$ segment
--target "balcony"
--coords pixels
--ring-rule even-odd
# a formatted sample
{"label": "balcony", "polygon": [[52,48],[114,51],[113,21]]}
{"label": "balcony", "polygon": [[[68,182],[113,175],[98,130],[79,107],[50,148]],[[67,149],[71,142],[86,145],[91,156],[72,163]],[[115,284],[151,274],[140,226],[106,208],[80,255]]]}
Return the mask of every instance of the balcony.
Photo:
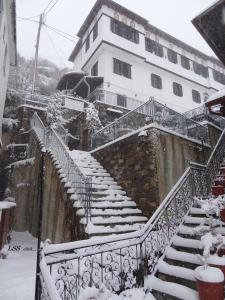
{"label": "balcony", "polygon": [[137,99],[128,97],[124,95],[118,94],[101,89],[95,89],[88,97],[87,99],[92,102],[97,101],[99,101],[108,105],[116,106],[117,107],[124,108],[128,110],[133,110],[140,106],[144,102]]}

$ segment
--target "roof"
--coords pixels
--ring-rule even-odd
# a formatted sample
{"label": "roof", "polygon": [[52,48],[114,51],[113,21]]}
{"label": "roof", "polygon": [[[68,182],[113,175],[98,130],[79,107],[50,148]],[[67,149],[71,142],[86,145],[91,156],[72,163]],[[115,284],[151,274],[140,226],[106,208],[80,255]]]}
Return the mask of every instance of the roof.
{"label": "roof", "polygon": [[59,81],[57,85],[56,89],[62,91],[62,90],[66,90],[73,89],[75,86],[85,74],[84,72],[77,72],[73,71],[75,72],[69,72],[63,75]]}
{"label": "roof", "polygon": [[192,21],[192,22],[199,32],[203,37],[225,66],[225,41],[224,37],[225,31],[225,0],[219,0],[196,17]]}
{"label": "roof", "polygon": [[165,39],[181,48],[182,48],[204,59],[207,59],[220,66],[223,66],[219,60],[211,56],[205,54],[193,47],[189,45],[174,37],[160,29],[150,24],[148,20],[135,13],[115,2],[111,0],[97,0],[95,4],[86,18],[83,24],[79,30],[77,35],[80,39],[74,48],[69,58],[69,61],[73,62],[75,58],[82,46],[82,38],[89,27],[91,23],[100,9],[104,5],[115,10],[140,24],[146,29],[144,30],[150,31]]}
{"label": "roof", "polygon": [[220,89],[222,90],[217,91],[217,92],[212,94],[207,100],[207,103],[209,103],[209,102],[223,98],[225,98],[225,88]]}

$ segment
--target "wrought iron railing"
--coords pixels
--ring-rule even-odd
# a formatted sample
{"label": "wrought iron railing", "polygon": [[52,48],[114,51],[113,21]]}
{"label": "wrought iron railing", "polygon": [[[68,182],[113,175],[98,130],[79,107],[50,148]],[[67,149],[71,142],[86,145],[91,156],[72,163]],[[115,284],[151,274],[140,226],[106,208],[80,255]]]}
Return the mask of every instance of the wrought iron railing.
{"label": "wrought iron railing", "polygon": [[[202,180],[205,169],[199,166],[193,165],[187,169],[184,174],[153,215],[143,229],[132,233],[119,235],[116,237],[109,237],[101,238],[101,242],[98,240],[87,240],[65,244],[53,245],[47,246],[44,250],[46,261],[55,284],[61,299],[72,299],[76,300],[81,290],[89,286],[94,286],[99,287],[103,283],[110,290],[114,292],[119,292],[129,288],[143,286],[144,274],[154,274],[156,265],[159,259],[163,254],[182,221],[184,216],[190,208],[193,202],[193,196],[196,194],[204,194],[203,182]],[[193,181],[193,173],[197,181]]]}
{"label": "wrought iron railing", "polygon": [[86,225],[91,219],[91,202],[92,196],[91,192],[92,188],[92,180],[90,176],[85,176],[81,170],[69,154],[68,149],[61,136],[54,129],[50,128],[46,128],[36,112],[31,119],[31,126],[38,136],[47,150],[49,150],[55,155],[61,166],[63,172],[68,182],[70,182],[72,188],[77,195],[85,211]]}
{"label": "wrought iron railing", "polygon": [[98,147],[114,140],[124,135],[132,132],[140,128],[150,124],[154,123],[185,136],[205,143],[209,143],[208,130],[206,127],[194,121],[160,103],[154,100],[153,96],[150,100],[132,111],[129,112],[107,126],[95,133],[92,137],[92,150]]}
{"label": "wrought iron railing", "polygon": [[111,237],[102,237],[101,241],[97,240],[87,240],[55,245],[49,245],[44,248],[44,254],[47,265],[53,281],[56,287],[59,297],[64,300],[70,299],[77,300],[81,291],[87,287],[93,286],[100,287],[102,283],[110,290],[114,292],[119,292],[129,288],[143,286],[145,274],[154,274],[156,271],[156,265],[170,243],[172,238],[176,233],[185,215],[192,206],[194,196],[206,196],[208,191],[208,175],[211,171],[215,173],[219,169],[218,162],[222,161],[225,154],[225,131],[224,131],[215,148],[206,166],[192,163],[172,189],[147,223],[141,230],[134,232]]}
{"label": "wrought iron railing", "polygon": [[210,122],[223,129],[225,128],[225,120],[224,118],[220,116],[214,115],[210,113],[205,105],[203,105],[201,106],[186,112],[184,114],[186,117],[194,120],[197,122],[207,121]]}

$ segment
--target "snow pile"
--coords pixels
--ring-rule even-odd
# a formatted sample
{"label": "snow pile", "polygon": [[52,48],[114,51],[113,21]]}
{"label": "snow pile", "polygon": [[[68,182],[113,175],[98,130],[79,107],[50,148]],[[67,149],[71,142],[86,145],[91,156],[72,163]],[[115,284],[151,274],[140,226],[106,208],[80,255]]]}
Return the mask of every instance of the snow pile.
{"label": "snow pile", "polygon": [[94,287],[88,287],[81,292],[78,298],[78,300],[138,300],[156,300],[154,296],[153,295],[149,293],[145,293],[144,289],[130,289],[123,292],[119,295],[116,295],[112,293],[103,285],[98,289]]}
{"label": "snow pile", "polygon": [[0,210],[7,209],[11,209],[9,208],[14,207],[17,205],[13,202],[5,201],[0,201]]}
{"label": "snow pile", "polygon": [[30,166],[34,165],[35,157],[31,157],[33,158],[30,158],[22,160],[17,161],[7,166],[6,168],[11,168],[13,166],[17,168],[21,166],[26,166],[30,165]]}
{"label": "snow pile", "polygon": [[[34,299],[35,284],[36,260],[36,256],[37,240],[27,232],[12,232],[11,237],[11,241],[9,247],[7,259],[0,260],[0,299],[5,300],[27,300]],[[20,251],[13,251],[15,248],[15,246],[20,247]]]}
{"label": "snow pile", "polygon": [[139,136],[148,136],[148,134],[147,130],[145,130],[141,131],[138,135]]}
{"label": "snow pile", "polygon": [[95,107],[93,103],[89,103],[85,110],[85,114],[87,125],[89,129],[94,131],[94,132],[99,130],[103,127],[99,118],[98,111]]}
{"label": "snow pile", "polygon": [[18,123],[18,120],[16,119],[7,118],[3,118],[2,121],[2,125],[7,128],[11,130],[15,127],[17,127]]}
{"label": "snow pile", "polygon": [[197,279],[204,282],[208,282],[213,283],[211,282],[218,283],[222,282],[224,281],[224,277],[223,273],[220,269],[212,267],[209,267],[205,268],[204,266],[200,266],[195,269],[195,275],[196,279]]}

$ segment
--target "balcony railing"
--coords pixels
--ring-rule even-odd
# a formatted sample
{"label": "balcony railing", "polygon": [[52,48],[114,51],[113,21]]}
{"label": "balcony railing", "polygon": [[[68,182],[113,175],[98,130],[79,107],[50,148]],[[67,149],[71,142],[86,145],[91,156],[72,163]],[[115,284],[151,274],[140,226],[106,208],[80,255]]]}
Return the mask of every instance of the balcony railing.
{"label": "balcony railing", "polygon": [[129,112],[110,124],[94,134],[92,137],[92,150],[98,147],[114,140],[124,135],[132,132],[145,126],[149,124],[154,123],[180,134],[199,141],[205,143],[209,143],[208,129],[204,126],[196,122],[158,102],[151,98],[150,100],[132,111]]}
{"label": "balcony railing", "polygon": [[93,101],[91,102],[98,101],[103,102],[103,103],[114,106],[124,108],[128,110],[133,110],[143,104],[143,103],[144,102],[137,99],[128,97],[124,97],[126,98],[124,101],[124,105],[119,105],[118,101],[117,100],[117,94],[112,92],[107,91],[102,89],[96,89],[88,96],[88,100]]}
{"label": "balcony railing", "polygon": [[205,105],[203,105],[201,106],[186,112],[184,114],[186,117],[194,120],[198,122],[208,121],[223,129],[225,128],[225,120],[224,118],[210,113]]}

